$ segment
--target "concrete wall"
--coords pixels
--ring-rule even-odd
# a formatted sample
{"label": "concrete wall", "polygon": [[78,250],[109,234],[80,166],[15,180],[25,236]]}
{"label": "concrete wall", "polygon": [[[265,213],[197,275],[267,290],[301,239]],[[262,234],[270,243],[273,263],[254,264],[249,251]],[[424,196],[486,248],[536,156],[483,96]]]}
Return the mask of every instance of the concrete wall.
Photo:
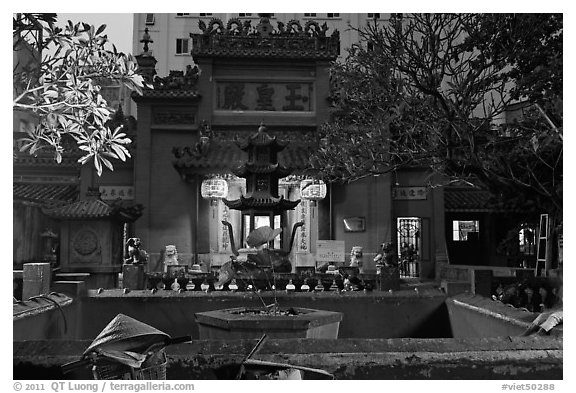
{"label": "concrete wall", "polygon": [[[345,185],[332,184],[331,191],[333,240],[345,240],[346,261],[349,261],[349,252],[353,246],[363,246],[365,267],[373,267],[370,263],[379,249],[382,242],[393,241],[395,231],[393,227],[390,194],[390,175],[383,175],[378,177],[370,177]],[[362,232],[346,232],[344,228],[343,219],[349,217],[365,217],[366,229]]]}
{"label": "concrete wall", "polygon": [[[562,341],[554,338],[544,339],[536,337],[512,337],[508,340],[494,339],[376,339],[369,340],[347,339],[332,340],[320,339],[269,339],[261,347],[254,359],[321,369],[334,375],[335,379],[364,380],[515,380],[559,380],[563,378],[563,360]],[[201,340],[168,347],[167,380],[235,379],[240,363],[256,344],[257,340]],[[13,378],[17,380],[38,379],[92,379],[89,369],[82,369],[67,375],[61,374],[60,365],[77,360],[91,341],[71,341],[63,342],[30,341],[13,343]]]}
{"label": "concrete wall", "polygon": [[[76,339],[81,334],[78,330],[80,320],[78,316],[80,313],[79,303],[64,295],[46,295],[50,300],[41,297],[33,300],[15,303],[13,307],[13,341],[36,340],[67,340]],[[57,307],[54,302],[58,303]]]}
{"label": "concrete wall", "polygon": [[[417,338],[341,338],[337,340],[315,339],[268,339],[253,358],[260,360],[276,362],[320,369],[333,374],[336,379],[427,379],[446,380],[450,379],[555,380],[563,379],[563,348],[562,329],[557,327],[550,337],[514,337],[529,324],[533,315],[507,307],[487,299],[468,295],[460,295],[446,300],[454,338],[421,339]],[[255,345],[257,340],[194,340],[167,349],[168,359],[167,378],[180,380],[201,379],[234,379],[240,363]],[[110,293],[100,298],[90,297],[85,304],[82,330],[85,335],[90,327],[99,332],[102,328],[97,323],[109,321],[105,312],[113,308],[146,322],[169,324],[177,317],[183,325],[184,319],[192,320],[195,310],[190,310],[191,305],[200,303],[199,298],[182,296],[147,298],[133,294],[124,297]],[[89,369],[82,369],[66,376],[61,373],[60,365],[79,359],[91,340],[35,340],[16,337],[13,346],[13,379],[91,379]],[[439,324],[429,315],[422,315],[422,300],[432,304],[443,298],[430,293],[408,296],[359,295],[354,297],[325,295],[300,297],[307,307],[327,308],[331,306],[349,310],[342,302],[349,303],[359,310],[358,302],[365,306],[364,317],[356,315],[355,326],[374,326],[371,321],[379,322],[383,331],[396,323],[406,328],[410,320],[398,313],[400,304],[409,310],[414,320],[427,327]],[[249,303],[244,297],[218,296],[203,296],[199,294],[204,299],[203,306],[233,306],[236,302]],[[173,335],[187,334],[169,326],[154,326]],[[287,304],[298,303],[298,296],[291,295],[281,301]],[[103,321],[94,321],[93,315],[98,315]]]}
{"label": "concrete wall", "polygon": [[[454,338],[483,337],[494,337],[517,336],[523,333],[538,314],[507,306],[502,303],[483,297],[470,294],[462,294],[446,300],[452,333]],[[552,335],[559,337],[563,336],[563,326],[561,325],[554,328],[551,332]]]}
{"label": "concrete wall", "polygon": [[[278,293],[277,298],[282,307],[302,307],[343,312],[344,316],[339,329],[339,338],[447,337],[451,337],[446,309],[444,304],[445,295],[438,290],[426,290],[418,292],[405,290],[392,293],[382,292],[363,293],[359,292],[340,294],[332,292],[315,294],[299,293]],[[147,291],[133,291],[125,295],[119,290],[111,290],[98,295],[91,291],[92,296],[83,299],[80,316],[81,334],[78,338],[85,339],[92,339],[103,329],[105,325],[119,313],[123,313],[159,329],[173,336],[190,335],[194,338],[198,338],[198,328],[193,313],[224,308],[243,307],[258,307],[263,304],[255,294],[247,293],[214,292],[209,295],[197,292],[185,292],[180,294],[169,291],[162,291],[152,295]],[[267,305],[275,300],[272,293],[261,293]]]}

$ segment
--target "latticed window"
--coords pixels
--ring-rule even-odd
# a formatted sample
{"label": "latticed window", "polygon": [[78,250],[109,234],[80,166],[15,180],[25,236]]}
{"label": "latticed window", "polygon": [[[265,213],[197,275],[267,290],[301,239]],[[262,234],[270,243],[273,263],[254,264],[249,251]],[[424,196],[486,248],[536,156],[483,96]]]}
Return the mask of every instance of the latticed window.
{"label": "latticed window", "polygon": [[381,14],[379,13],[368,13],[368,18],[379,19],[381,18]]}
{"label": "latticed window", "polygon": [[241,17],[252,17],[252,13],[239,13],[238,16]]}
{"label": "latticed window", "polygon": [[199,13],[199,16],[202,17],[212,16],[214,14],[210,13]]}
{"label": "latticed window", "polygon": [[189,52],[189,39],[182,38],[178,38],[177,40],[176,38],[176,54],[188,54]]}
{"label": "latticed window", "polygon": [[340,16],[340,14],[338,13],[327,13],[327,18],[339,18]]}
{"label": "latticed window", "polygon": [[304,13],[304,17],[315,17],[318,15],[315,13]]}
{"label": "latticed window", "polygon": [[177,13],[176,15],[180,17],[187,16],[191,15],[188,13]]}
{"label": "latticed window", "polygon": [[148,25],[154,25],[155,21],[155,14],[151,13],[147,13],[146,15],[145,24]]}

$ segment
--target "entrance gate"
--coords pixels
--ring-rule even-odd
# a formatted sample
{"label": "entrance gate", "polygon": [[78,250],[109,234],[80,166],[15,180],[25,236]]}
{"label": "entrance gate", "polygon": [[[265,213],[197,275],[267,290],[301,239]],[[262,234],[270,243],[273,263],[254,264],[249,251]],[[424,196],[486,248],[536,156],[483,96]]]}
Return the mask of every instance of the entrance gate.
{"label": "entrance gate", "polygon": [[397,217],[397,247],[400,275],[402,277],[419,277],[419,266],[421,243],[421,219],[417,217]]}

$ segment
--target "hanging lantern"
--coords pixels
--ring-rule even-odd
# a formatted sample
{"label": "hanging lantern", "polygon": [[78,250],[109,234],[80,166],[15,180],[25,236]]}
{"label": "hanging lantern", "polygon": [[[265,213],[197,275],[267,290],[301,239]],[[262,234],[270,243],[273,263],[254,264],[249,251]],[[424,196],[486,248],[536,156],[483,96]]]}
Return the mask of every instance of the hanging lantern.
{"label": "hanging lantern", "polygon": [[303,179],[300,184],[300,190],[301,198],[305,200],[309,200],[315,202],[323,199],[326,197],[327,189],[326,184],[322,180],[312,179]]}
{"label": "hanging lantern", "polygon": [[216,177],[212,178],[206,179],[202,182],[201,189],[201,196],[206,199],[210,199],[212,203],[218,199],[222,199],[228,197],[228,185],[226,180],[222,178]]}

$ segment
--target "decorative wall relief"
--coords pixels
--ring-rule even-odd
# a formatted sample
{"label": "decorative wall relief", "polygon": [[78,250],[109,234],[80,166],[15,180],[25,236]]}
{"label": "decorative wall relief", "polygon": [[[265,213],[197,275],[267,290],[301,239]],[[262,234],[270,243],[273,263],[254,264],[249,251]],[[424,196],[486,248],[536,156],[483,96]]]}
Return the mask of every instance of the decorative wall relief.
{"label": "decorative wall relief", "polygon": [[[70,262],[73,264],[77,263],[86,264],[100,264],[102,261],[102,248],[100,236],[93,230],[86,227],[82,227],[75,231],[76,232],[72,239],[70,250]],[[75,228],[71,228],[73,234]]]}
{"label": "decorative wall relief", "polygon": [[74,240],[73,245],[74,250],[79,254],[85,256],[90,255],[97,251],[99,247],[98,237],[95,233],[90,230],[83,230],[77,234]]}

